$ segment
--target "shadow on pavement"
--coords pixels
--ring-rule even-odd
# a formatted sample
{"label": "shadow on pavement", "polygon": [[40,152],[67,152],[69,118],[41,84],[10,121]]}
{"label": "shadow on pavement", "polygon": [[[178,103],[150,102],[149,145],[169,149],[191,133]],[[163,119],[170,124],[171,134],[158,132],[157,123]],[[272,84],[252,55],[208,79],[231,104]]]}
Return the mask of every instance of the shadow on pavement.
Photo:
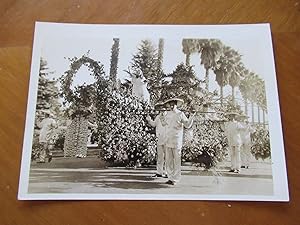
{"label": "shadow on pavement", "polygon": [[[61,172],[53,171],[31,171],[30,176],[30,183],[50,183],[54,182],[71,183],[87,183],[95,187],[104,187],[128,189],[149,189],[166,188],[169,186],[163,183],[168,180],[161,178],[159,179],[151,177],[152,173],[142,175],[141,173],[136,175],[135,170],[132,174],[128,174],[130,171],[118,171],[120,172],[112,171],[108,171],[102,170],[98,172],[100,173],[95,172],[83,171],[59,171]],[[59,187],[57,192],[61,192]],[[51,189],[51,192],[56,192],[56,191]],[[152,182],[156,180],[159,182]]]}

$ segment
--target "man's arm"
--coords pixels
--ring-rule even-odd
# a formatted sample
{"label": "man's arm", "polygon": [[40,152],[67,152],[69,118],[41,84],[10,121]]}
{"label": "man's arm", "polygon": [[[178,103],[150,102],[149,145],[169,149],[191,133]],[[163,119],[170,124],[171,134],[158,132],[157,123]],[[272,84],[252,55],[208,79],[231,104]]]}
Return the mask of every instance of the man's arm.
{"label": "man's arm", "polygon": [[148,122],[152,127],[156,127],[156,122],[157,118],[156,116],[155,120],[152,120],[150,116],[148,115],[146,118],[146,119]]}
{"label": "man's arm", "polygon": [[183,112],[182,111],[181,118],[182,122],[184,126],[184,127],[188,129],[192,127],[193,122],[195,114],[191,115],[189,119],[187,118]]}

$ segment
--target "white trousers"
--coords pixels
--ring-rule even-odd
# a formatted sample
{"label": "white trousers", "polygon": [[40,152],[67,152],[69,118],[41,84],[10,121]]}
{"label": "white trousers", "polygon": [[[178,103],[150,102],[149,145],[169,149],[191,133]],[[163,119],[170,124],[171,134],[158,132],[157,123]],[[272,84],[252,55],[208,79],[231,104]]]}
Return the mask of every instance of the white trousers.
{"label": "white trousers", "polygon": [[170,180],[174,182],[179,182],[179,181],[181,177],[181,149],[167,147],[166,150],[166,167],[169,180]]}
{"label": "white trousers", "polygon": [[52,155],[49,149],[49,144],[45,142],[41,144],[43,145],[43,147],[41,151],[40,150],[39,161],[40,161],[44,162],[47,156],[48,158],[51,154]]}
{"label": "white trousers", "polygon": [[236,170],[240,170],[241,165],[240,164],[241,159],[240,154],[240,146],[230,146],[230,150],[231,164],[231,169]]}
{"label": "white trousers", "polygon": [[166,146],[164,145],[157,145],[157,174],[163,175],[166,174]]}
{"label": "white trousers", "polygon": [[246,167],[248,166],[249,167],[251,155],[251,144],[243,144],[241,147],[241,158],[242,166],[246,166]]}

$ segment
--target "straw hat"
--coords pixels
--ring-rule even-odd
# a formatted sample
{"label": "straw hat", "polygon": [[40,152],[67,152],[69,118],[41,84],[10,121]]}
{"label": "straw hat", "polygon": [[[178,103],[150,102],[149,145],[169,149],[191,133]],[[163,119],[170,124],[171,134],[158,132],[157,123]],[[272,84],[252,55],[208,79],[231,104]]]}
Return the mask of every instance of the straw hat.
{"label": "straw hat", "polygon": [[168,103],[172,101],[176,101],[177,102],[177,106],[180,107],[184,102],[185,101],[179,98],[174,97],[176,98],[171,98],[167,100],[162,104],[166,105],[164,104]]}
{"label": "straw hat", "polygon": [[249,116],[245,115],[247,114],[241,113],[242,114],[238,115],[239,119],[243,121],[246,120],[250,119],[249,118]]}
{"label": "straw hat", "polygon": [[226,116],[231,116],[229,115],[238,116],[240,115],[238,112],[234,111],[228,111],[230,112],[226,112],[225,115]]}

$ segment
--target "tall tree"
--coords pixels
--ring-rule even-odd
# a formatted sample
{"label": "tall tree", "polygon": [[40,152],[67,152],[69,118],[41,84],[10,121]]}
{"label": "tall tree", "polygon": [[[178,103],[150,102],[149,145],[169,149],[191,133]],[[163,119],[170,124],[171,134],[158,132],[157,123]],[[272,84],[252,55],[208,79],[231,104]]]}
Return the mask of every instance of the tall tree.
{"label": "tall tree", "polygon": [[201,46],[203,41],[207,39],[183,39],[182,42],[182,50],[183,52],[186,56],[186,60],[185,64],[186,66],[190,66],[190,60],[191,54],[195,53],[199,53],[201,50]]}
{"label": "tall tree", "polygon": [[263,114],[263,123],[265,126],[265,114],[267,110],[266,92],[265,91],[265,83],[261,78],[258,80],[258,84],[256,90],[256,102],[258,107],[259,123],[260,121],[260,109],[262,110]]}
{"label": "tall tree", "polygon": [[47,65],[47,61],[45,59],[41,58],[40,60],[39,79],[38,85],[37,100],[36,108],[38,112],[41,110],[50,109],[55,113],[59,113],[60,104],[58,99],[59,97],[59,91],[57,85],[56,87],[57,81],[55,80],[50,80],[49,78],[49,74],[51,74]]}
{"label": "tall tree", "polygon": [[247,70],[245,74],[246,75],[244,79],[242,80],[241,81],[239,87],[240,92],[244,101],[245,107],[244,111],[247,116],[248,113],[248,104],[250,99],[253,94],[254,93],[252,93],[254,89],[252,80],[253,80],[254,73]]}
{"label": "tall tree", "polygon": [[258,91],[260,88],[260,80],[261,80],[258,75],[252,72],[251,72],[247,74],[241,82],[239,86],[239,89],[245,102],[248,104],[248,101],[250,101],[251,105],[252,123],[254,123],[254,104],[257,103],[257,97]]}
{"label": "tall tree", "polygon": [[228,73],[227,75],[226,71],[225,71],[220,68],[218,68],[214,70],[214,72],[216,75],[216,81],[218,84],[220,88],[220,99],[221,107],[223,106],[223,102],[224,96],[223,91],[224,87],[228,84]]}
{"label": "tall tree", "polygon": [[206,91],[207,90],[209,90],[209,70],[212,69],[217,66],[217,62],[219,59],[222,53],[222,43],[220,40],[216,39],[209,39],[203,43],[201,50],[200,61],[200,63],[205,66],[204,67],[206,71],[205,76]]}
{"label": "tall tree", "polygon": [[218,84],[220,87],[220,94],[221,106],[223,106],[223,89],[229,82],[229,80],[230,74],[229,74],[233,67],[232,68],[232,63],[235,62],[235,55],[232,48],[231,48],[227,46],[223,46],[222,54],[217,62],[217,64],[213,69],[216,76],[216,80]]}
{"label": "tall tree", "polygon": [[111,50],[111,56],[110,73],[110,79],[115,87],[117,84],[117,71],[118,67],[119,53],[119,38],[113,38],[114,43],[113,44]]}
{"label": "tall tree", "polygon": [[164,48],[164,39],[162,38],[159,39],[158,50],[157,66],[157,73],[161,73],[162,71],[163,58]]}
{"label": "tall tree", "polygon": [[161,80],[162,73],[157,73],[158,69],[157,70],[158,64],[158,52],[155,48],[151,41],[147,40],[142,40],[141,44],[139,45],[137,53],[133,56],[132,61],[130,66],[132,71],[126,71],[129,73],[137,77],[141,76],[145,77],[148,83],[148,89],[150,93],[151,102],[155,102],[158,96],[157,91],[154,87],[158,86]]}

